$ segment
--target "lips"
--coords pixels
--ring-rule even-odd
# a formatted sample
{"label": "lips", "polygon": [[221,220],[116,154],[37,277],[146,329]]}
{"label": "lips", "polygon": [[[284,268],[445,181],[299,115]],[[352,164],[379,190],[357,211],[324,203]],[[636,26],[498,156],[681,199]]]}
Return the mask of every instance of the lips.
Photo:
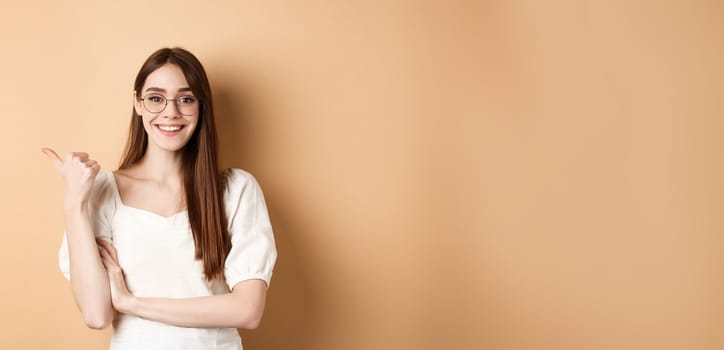
{"label": "lips", "polygon": [[155,127],[163,134],[168,136],[172,136],[177,135],[180,131],[184,129],[186,125],[178,124],[175,125],[171,124],[154,124],[154,128]]}

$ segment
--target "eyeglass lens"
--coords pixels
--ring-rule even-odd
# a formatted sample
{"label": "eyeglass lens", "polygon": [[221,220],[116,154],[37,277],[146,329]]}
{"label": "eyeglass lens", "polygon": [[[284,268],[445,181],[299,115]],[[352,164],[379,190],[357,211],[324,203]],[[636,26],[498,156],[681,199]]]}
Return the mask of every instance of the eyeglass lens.
{"label": "eyeglass lens", "polygon": [[143,104],[145,109],[151,113],[160,113],[166,108],[169,103],[175,102],[177,110],[184,115],[192,115],[197,111],[198,105],[198,99],[193,96],[183,96],[179,97],[175,100],[167,100],[163,95],[157,94],[148,94],[143,99]]}

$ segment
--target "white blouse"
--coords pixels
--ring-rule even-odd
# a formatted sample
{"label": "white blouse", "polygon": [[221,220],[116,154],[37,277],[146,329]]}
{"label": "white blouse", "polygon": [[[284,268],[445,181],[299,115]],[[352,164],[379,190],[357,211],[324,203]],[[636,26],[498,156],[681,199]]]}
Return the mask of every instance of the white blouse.
{"label": "white blouse", "polygon": [[[117,250],[119,262],[125,274],[128,288],[135,296],[144,297],[185,298],[228,293],[239,282],[251,279],[262,279],[269,286],[277,255],[272,228],[262,191],[258,183],[250,173],[240,169],[229,169],[227,185],[224,195],[225,209],[232,248],[225,262],[224,280],[205,281],[202,261],[195,260],[195,246],[186,211],[166,217],[126,205],[122,202],[112,171],[102,169],[96,178],[89,200],[90,219],[95,235],[111,242]],[[237,330],[233,328],[196,328],[178,327],[120,313],[113,324],[110,350],[145,349],[197,349],[242,350],[242,345]],[[66,232],[64,233],[59,253],[59,268],[66,278],[70,280],[69,257]]]}

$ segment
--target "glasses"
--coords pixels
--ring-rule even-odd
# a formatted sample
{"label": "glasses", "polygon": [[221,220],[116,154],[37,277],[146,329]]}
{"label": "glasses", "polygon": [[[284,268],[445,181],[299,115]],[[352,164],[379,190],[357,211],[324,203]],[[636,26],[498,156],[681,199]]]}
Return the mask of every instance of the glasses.
{"label": "glasses", "polygon": [[178,112],[183,115],[188,116],[192,115],[198,111],[199,100],[193,96],[182,96],[172,100],[167,99],[166,97],[160,94],[153,93],[147,95],[140,99],[145,109],[149,112],[155,114],[161,113],[167,106],[170,101],[175,101]]}

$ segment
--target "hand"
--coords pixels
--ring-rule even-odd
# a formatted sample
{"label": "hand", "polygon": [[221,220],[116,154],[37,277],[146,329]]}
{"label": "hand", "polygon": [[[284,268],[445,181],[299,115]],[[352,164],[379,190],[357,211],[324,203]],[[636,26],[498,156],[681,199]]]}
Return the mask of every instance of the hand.
{"label": "hand", "polygon": [[42,148],[41,150],[50,160],[62,178],[64,185],[66,201],[81,203],[87,203],[88,197],[96,177],[100,169],[100,165],[94,160],[90,159],[88,154],[83,152],[76,152],[68,153],[62,160],[55,151],[49,148]]}
{"label": "hand", "polygon": [[111,296],[113,308],[122,313],[130,313],[130,310],[135,298],[128,289],[125,280],[123,272],[118,261],[117,251],[110,242],[104,240],[99,238],[96,238],[103,263],[107,271],[110,284]]}

